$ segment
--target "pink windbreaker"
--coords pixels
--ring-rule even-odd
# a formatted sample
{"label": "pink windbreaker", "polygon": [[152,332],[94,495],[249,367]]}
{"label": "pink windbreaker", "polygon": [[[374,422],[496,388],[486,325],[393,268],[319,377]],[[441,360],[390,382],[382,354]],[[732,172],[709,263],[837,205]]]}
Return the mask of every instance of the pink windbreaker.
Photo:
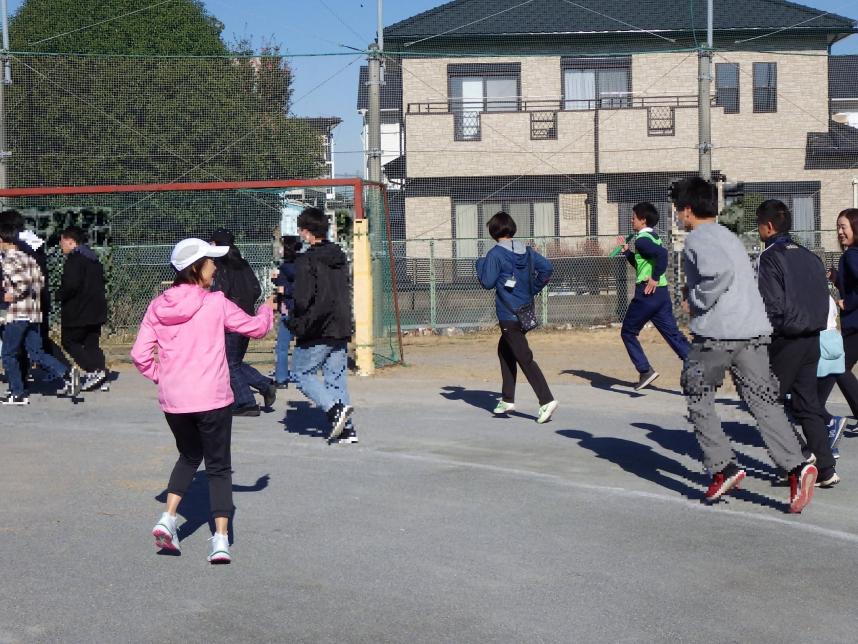
{"label": "pink windbreaker", "polygon": [[[210,292],[196,285],[180,285],[169,289],[150,303],[131,352],[131,358],[142,375],[158,384],[159,401],[163,411],[170,413],[192,413],[222,408],[234,402],[225,350],[224,331],[230,331],[261,339],[272,329],[274,312],[267,305],[260,306],[255,316],[249,316],[220,292]],[[156,346],[158,350],[157,360],[154,353]]]}

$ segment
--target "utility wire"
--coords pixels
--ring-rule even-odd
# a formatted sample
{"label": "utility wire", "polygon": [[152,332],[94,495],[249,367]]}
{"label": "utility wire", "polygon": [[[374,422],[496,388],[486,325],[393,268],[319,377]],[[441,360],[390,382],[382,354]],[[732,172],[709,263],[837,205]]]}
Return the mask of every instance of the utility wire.
{"label": "utility wire", "polygon": [[[834,10],[824,12],[790,26],[781,28],[772,32],[741,40],[734,41],[737,44],[741,44],[772,36],[785,31],[790,30],[829,15],[835,15]],[[837,11],[849,7],[854,7],[854,2],[850,2],[837,9]]]}
{"label": "utility wire", "polygon": [[476,20],[428,37],[405,44],[405,47],[409,47],[413,45],[427,41],[479,23],[489,19],[503,14],[526,5],[530,4],[536,0],[526,0],[526,1],[514,6]]}
{"label": "utility wire", "polygon": [[569,0],[563,0],[565,3],[590,12],[618,23],[649,34],[657,37],[672,43],[676,43],[676,40],[662,35],[654,31],[643,28],[606,14]]}
{"label": "utility wire", "polygon": [[174,0],[162,0],[162,1],[152,5],[110,18],[82,27],[36,41],[28,43],[31,45],[35,45],[68,35],[82,31],[117,20],[146,11],[153,8],[176,1]]}
{"label": "utility wire", "polygon": [[363,35],[359,33],[350,25],[343,20],[340,15],[333,10],[324,0],[318,0],[326,10],[330,13],[344,26],[356,36],[361,40],[368,43],[371,39],[366,39]]}

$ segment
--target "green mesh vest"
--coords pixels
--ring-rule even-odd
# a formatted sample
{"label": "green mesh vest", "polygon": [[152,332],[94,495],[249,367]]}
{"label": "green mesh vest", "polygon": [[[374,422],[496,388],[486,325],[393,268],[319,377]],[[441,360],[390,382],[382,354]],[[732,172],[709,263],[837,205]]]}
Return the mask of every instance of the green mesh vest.
{"label": "green mesh vest", "polygon": [[[636,252],[634,256],[636,264],[636,283],[647,281],[651,278],[654,266],[654,261],[647,259]],[[644,237],[659,246],[663,245],[660,239],[655,237],[645,230],[636,235],[635,240]],[[667,279],[664,273],[657,282],[658,287],[667,286]]]}

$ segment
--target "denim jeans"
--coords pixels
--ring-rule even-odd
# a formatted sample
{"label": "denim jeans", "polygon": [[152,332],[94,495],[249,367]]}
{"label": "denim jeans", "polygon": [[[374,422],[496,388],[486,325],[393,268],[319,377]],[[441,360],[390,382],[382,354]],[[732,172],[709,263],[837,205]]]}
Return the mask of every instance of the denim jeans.
{"label": "denim jeans", "polygon": [[227,360],[230,374],[230,381],[235,401],[235,407],[251,406],[257,404],[251,389],[252,388],[262,393],[271,385],[271,381],[257,370],[243,362],[249,345],[249,338],[238,333],[226,332],[225,337],[225,344]]}
{"label": "denim jeans", "polygon": [[277,335],[275,350],[275,359],[276,359],[274,380],[278,384],[288,383],[290,379],[289,360],[289,351],[292,335],[287,325],[289,319],[288,315],[281,315]]}
{"label": "denim jeans", "polygon": [[23,346],[30,360],[37,363],[56,378],[63,378],[68,372],[68,368],[55,358],[43,351],[41,335],[38,324],[22,321],[17,321],[6,324],[3,332],[2,361],[8,379],[9,389],[13,395],[20,396],[24,394],[24,385],[21,373],[21,366],[18,359],[18,350]]}
{"label": "denim jeans", "polygon": [[[301,392],[326,412],[338,401],[348,405],[350,401],[347,386],[347,342],[332,344],[322,344],[306,347],[295,347],[293,354],[293,375]],[[322,381],[317,376],[317,371],[322,368]]]}

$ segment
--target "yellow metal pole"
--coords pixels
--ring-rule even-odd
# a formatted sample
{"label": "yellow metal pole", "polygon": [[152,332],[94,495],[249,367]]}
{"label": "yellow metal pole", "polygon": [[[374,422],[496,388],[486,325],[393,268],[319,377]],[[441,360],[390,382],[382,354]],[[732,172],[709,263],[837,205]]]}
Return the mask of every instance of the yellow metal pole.
{"label": "yellow metal pole", "polygon": [[374,352],[373,289],[373,283],[371,253],[371,249],[367,219],[356,219],[354,223],[353,259],[354,279],[353,289],[354,295],[356,362],[359,376],[371,376],[375,373]]}

